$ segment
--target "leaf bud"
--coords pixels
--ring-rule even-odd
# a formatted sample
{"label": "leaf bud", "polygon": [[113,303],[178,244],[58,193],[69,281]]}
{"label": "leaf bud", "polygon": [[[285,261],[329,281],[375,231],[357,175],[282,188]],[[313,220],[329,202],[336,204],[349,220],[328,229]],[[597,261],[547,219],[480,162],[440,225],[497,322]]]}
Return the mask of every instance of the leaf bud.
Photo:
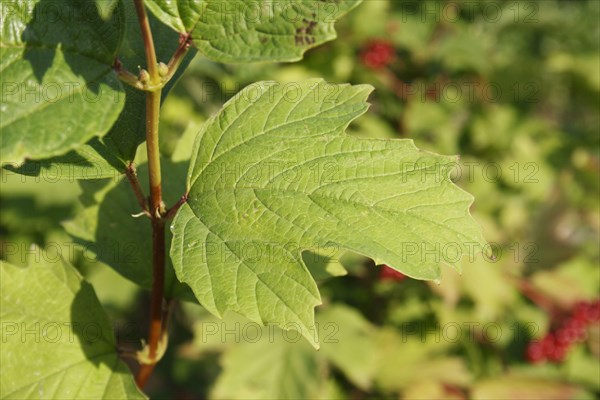
{"label": "leaf bud", "polygon": [[148,72],[145,69],[141,69],[139,75],[139,81],[145,84],[150,81],[150,76]]}
{"label": "leaf bud", "polygon": [[158,72],[160,76],[161,77],[165,77],[169,73],[169,69],[167,65],[165,63],[161,62],[159,62],[158,65]]}

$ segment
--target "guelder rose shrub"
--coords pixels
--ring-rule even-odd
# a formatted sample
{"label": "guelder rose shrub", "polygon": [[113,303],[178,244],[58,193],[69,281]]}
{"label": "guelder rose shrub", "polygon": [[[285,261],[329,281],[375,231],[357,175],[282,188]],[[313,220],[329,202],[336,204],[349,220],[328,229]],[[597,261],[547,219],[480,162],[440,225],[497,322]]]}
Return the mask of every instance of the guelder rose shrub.
{"label": "guelder rose shrub", "polygon": [[[305,51],[335,38],[334,22],[359,4],[360,0],[226,1],[54,1],[34,0],[2,2],[2,85],[1,159],[6,169],[32,176],[52,170],[57,180],[114,178],[86,183],[81,212],[64,226],[68,233],[126,278],[151,291],[150,324],[144,347],[137,351],[117,350],[110,322],[92,288],[65,259],[31,258],[28,268],[2,263],[2,397],[109,398],[143,398],[142,388],[168,347],[167,323],[174,301],[180,299],[196,302],[218,317],[231,310],[252,321],[293,330],[316,348],[320,347],[313,309],[322,302],[314,276],[344,274],[342,265],[335,274],[321,268],[316,260],[332,260],[347,250],[373,258],[377,264],[385,264],[381,279],[439,279],[441,262],[459,268],[461,255],[470,255],[484,243],[478,227],[468,212],[473,199],[448,178],[458,159],[418,150],[411,140],[380,140],[351,137],[345,131],[349,124],[367,111],[371,85],[330,84],[319,78],[285,84],[265,80],[244,88],[201,126],[194,143],[176,149],[177,159],[159,156],[159,119],[161,102],[195,55],[222,63],[289,62],[301,59]],[[362,58],[373,69],[387,65],[395,55],[387,43],[372,43]],[[133,358],[139,365],[135,379],[120,357]]]}

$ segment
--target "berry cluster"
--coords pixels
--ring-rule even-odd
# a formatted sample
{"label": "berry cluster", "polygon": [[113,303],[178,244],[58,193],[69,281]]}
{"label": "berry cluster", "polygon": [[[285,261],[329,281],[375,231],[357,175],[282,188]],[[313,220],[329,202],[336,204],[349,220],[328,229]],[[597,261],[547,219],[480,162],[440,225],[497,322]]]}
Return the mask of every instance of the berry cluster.
{"label": "berry cluster", "polygon": [[382,281],[386,281],[386,280],[399,282],[407,278],[407,276],[386,265],[382,265],[379,275],[379,279]]}
{"label": "berry cluster", "polygon": [[385,40],[380,39],[378,40],[374,40],[369,42],[362,51],[361,58],[362,63],[369,68],[378,69],[385,67],[393,61],[395,50],[392,44]]}
{"label": "berry cluster", "polygon": [[600,299],[593,302],[580,302],[576,304],[568,317],[564,319],[558,328],[546,334],[544,338],[539,341],[531,342],[528,346],[526,355],[528,360],[532,363],[539,363],[547,361],[556,362],[562,362],[565,358],[571,346],[585,340],[587,335],[587,326],[592,323],[600,321]]}

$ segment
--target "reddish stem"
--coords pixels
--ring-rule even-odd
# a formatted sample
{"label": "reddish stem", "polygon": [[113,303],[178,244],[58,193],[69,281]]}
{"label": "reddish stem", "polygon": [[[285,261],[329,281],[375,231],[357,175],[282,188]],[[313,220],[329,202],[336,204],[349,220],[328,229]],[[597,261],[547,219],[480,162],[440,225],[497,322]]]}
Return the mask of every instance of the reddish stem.
{"label": "reddish stem", "polygon": [[187,202],[188,196],[189,195],[185,194],[179,199],[177,203],[167,210],[164,216],[165,219],[170,219],[174,218],[177,212],[181,206]]}
{"label": "reddish stem", "polygon": [[[152,249],[153,279],[151,297],[150,324],[148,338],[148,347],[150,364],[142,364],[135,381],[139,387],[143,388],[151,374],[156,363],[157,348],[163,332],[162,326],[165,265],[165,230],[163,217],[164,205],[162,199],[160,159],[158,135],[161,89],[146,92],[146,136],[150,191],[150,214],[152,226]],[[144,44],[148,69],[150,76],[150,82],[154,85],[160,83],[154,45],[150,27],[142,0],[135,0],[135,6]]]}
{"label": "reddish stem", "polygon": [[135,167],[133,163],[130,163],[126,169],[125,173],[131,186],[137,200],[142,210],[146,215],[150,216],[148,208],[147,200],[143,192],[143,189],[137,177],[137,172]]}

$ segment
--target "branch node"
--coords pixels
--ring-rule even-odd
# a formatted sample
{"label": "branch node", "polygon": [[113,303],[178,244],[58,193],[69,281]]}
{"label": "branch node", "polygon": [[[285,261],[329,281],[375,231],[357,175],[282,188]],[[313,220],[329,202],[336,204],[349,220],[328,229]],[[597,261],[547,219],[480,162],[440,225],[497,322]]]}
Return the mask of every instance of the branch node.
{"label": "branch node", "polygon": [[178,202],[168,209],[164,215],[165,220],[166,219],[170,219],[174,218],[177,212],[181,206],[187,202],[188,198],[188,193],[186,193],[180,198]]}

